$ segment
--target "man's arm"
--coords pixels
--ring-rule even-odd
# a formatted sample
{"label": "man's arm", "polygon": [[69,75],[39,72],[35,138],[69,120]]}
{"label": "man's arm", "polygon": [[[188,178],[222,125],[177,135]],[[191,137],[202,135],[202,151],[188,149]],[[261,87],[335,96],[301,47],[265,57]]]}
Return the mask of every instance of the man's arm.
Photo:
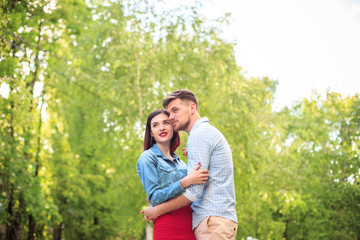
{"label": "man's arm", "polygon": [[185,206],[192,202],[183,195],[180,195],[180,196],[158,205],[154,207],[150,207],[150,206],[140,212],[144,214],[145,219],[150,220],[154,220],[158,217],[167,213]]}
{"label": "man's arm", "polygon": [[[209,169],[210,161],[211,143],[207,139],[203,132],[196,132],[191,135],[188,139],[187,145],[188,155],[188,173],[192,168],[198,164],[201,164],[201,169]],[[203,189],[204,191],[205,184],[201,184],[197,185],[192,185],[186,189],[187,190],[183,193],[186,198],[193,202],[197,201],[203,194]],[[211,176],[209,176],[208,181],[210,180]]]}

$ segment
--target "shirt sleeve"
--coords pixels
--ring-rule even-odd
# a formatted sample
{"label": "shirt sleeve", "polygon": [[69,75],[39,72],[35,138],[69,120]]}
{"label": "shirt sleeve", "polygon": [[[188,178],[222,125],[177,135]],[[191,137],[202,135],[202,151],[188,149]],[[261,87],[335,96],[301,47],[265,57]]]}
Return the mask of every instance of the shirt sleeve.
{"label": "shirt sleeve", "polygon": [[[211,147],[210,142],[206,140],[206,139],[203,135],[194,133],[188,140],[187,148],[188,152],[188,175],[200,162],[201,166],[200,169],[209,169],[210,156],[211,152]],[[186,198],[193,202],[194,202],[202,196],[205,184],[200,184],[196,185],[192,185],[186,189],[186,190],[183,194]]]}
{"label": "shirt sleeve", "polygon": [[174,198],[178,196],[184,192],[184,190],[180,184],[180,180],[172,183],[168,186],[164,188],[160,188],[159,178],[157,170],[157,160],[155,156],[148,154],[142,154],[139,159],[137,165],[137,170],[141,181],[145,191],[148,197],[151,206],[155,206],[170,199]]}

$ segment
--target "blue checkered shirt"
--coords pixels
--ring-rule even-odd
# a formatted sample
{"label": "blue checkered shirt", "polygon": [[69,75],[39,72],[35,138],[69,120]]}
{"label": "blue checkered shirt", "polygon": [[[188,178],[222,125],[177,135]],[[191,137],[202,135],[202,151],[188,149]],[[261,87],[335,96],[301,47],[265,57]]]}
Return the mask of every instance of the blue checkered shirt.
{"label": "blue checkered shirt", "polygon": [[194,230],[203,219],[209,216],[219,216],[233,221],[237,223],[237,217],[235,208],[236,200],[235,196],[234,177],[232,155],[230,147],[222,133],[213,126],[209,124],[209,120],[204,116],[194,124],[189,134],[187,142],[188,158],[188,175],[200,161],[202,169],[209,169],[209,179],[205,184],[197,185],[193,185],[187,188],[183,195],[187,198],[192,201],[193,217],[192,225]]}

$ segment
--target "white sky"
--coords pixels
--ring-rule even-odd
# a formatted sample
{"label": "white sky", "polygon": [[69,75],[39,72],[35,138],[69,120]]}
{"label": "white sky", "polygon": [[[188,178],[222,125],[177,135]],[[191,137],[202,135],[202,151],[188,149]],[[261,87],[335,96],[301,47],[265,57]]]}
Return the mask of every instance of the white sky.
{"label": "white sky", "polygon": [[324,97],[327,90],[341,93],[343,97],[360,92],[360,0],[228,0],[208,0],[203,9],[203,14],[211,18],[219,16],[226,12],[232,12],[232,20],[231,25],[228,29],[224,29],[225,38],[236,40],[237,44],[235,51],[238,64],[243,67],[249,77],[267,76],[279,82],[275,98],[275,107],[279,109],[285,105],[291,106],[294,101],[311,96],[314,89]]}

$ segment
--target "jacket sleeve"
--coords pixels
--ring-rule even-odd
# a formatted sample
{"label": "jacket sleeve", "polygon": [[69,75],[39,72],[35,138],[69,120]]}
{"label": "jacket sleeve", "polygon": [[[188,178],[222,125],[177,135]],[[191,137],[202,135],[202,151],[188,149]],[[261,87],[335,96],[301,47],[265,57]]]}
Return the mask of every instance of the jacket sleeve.
{"label": "jacket sleeve", "polygon": [[137,163],[137,171],[139,175],[140,179],[148,197],[151,206],[155,206],[170,199],[174,198],[180,195],[185,191],[180,184],[180,180],[172,183],[168,186],[164,188],[160,188],[159,177],[157,167],[157,157],[151,154],[142,154],[139,159]]}

